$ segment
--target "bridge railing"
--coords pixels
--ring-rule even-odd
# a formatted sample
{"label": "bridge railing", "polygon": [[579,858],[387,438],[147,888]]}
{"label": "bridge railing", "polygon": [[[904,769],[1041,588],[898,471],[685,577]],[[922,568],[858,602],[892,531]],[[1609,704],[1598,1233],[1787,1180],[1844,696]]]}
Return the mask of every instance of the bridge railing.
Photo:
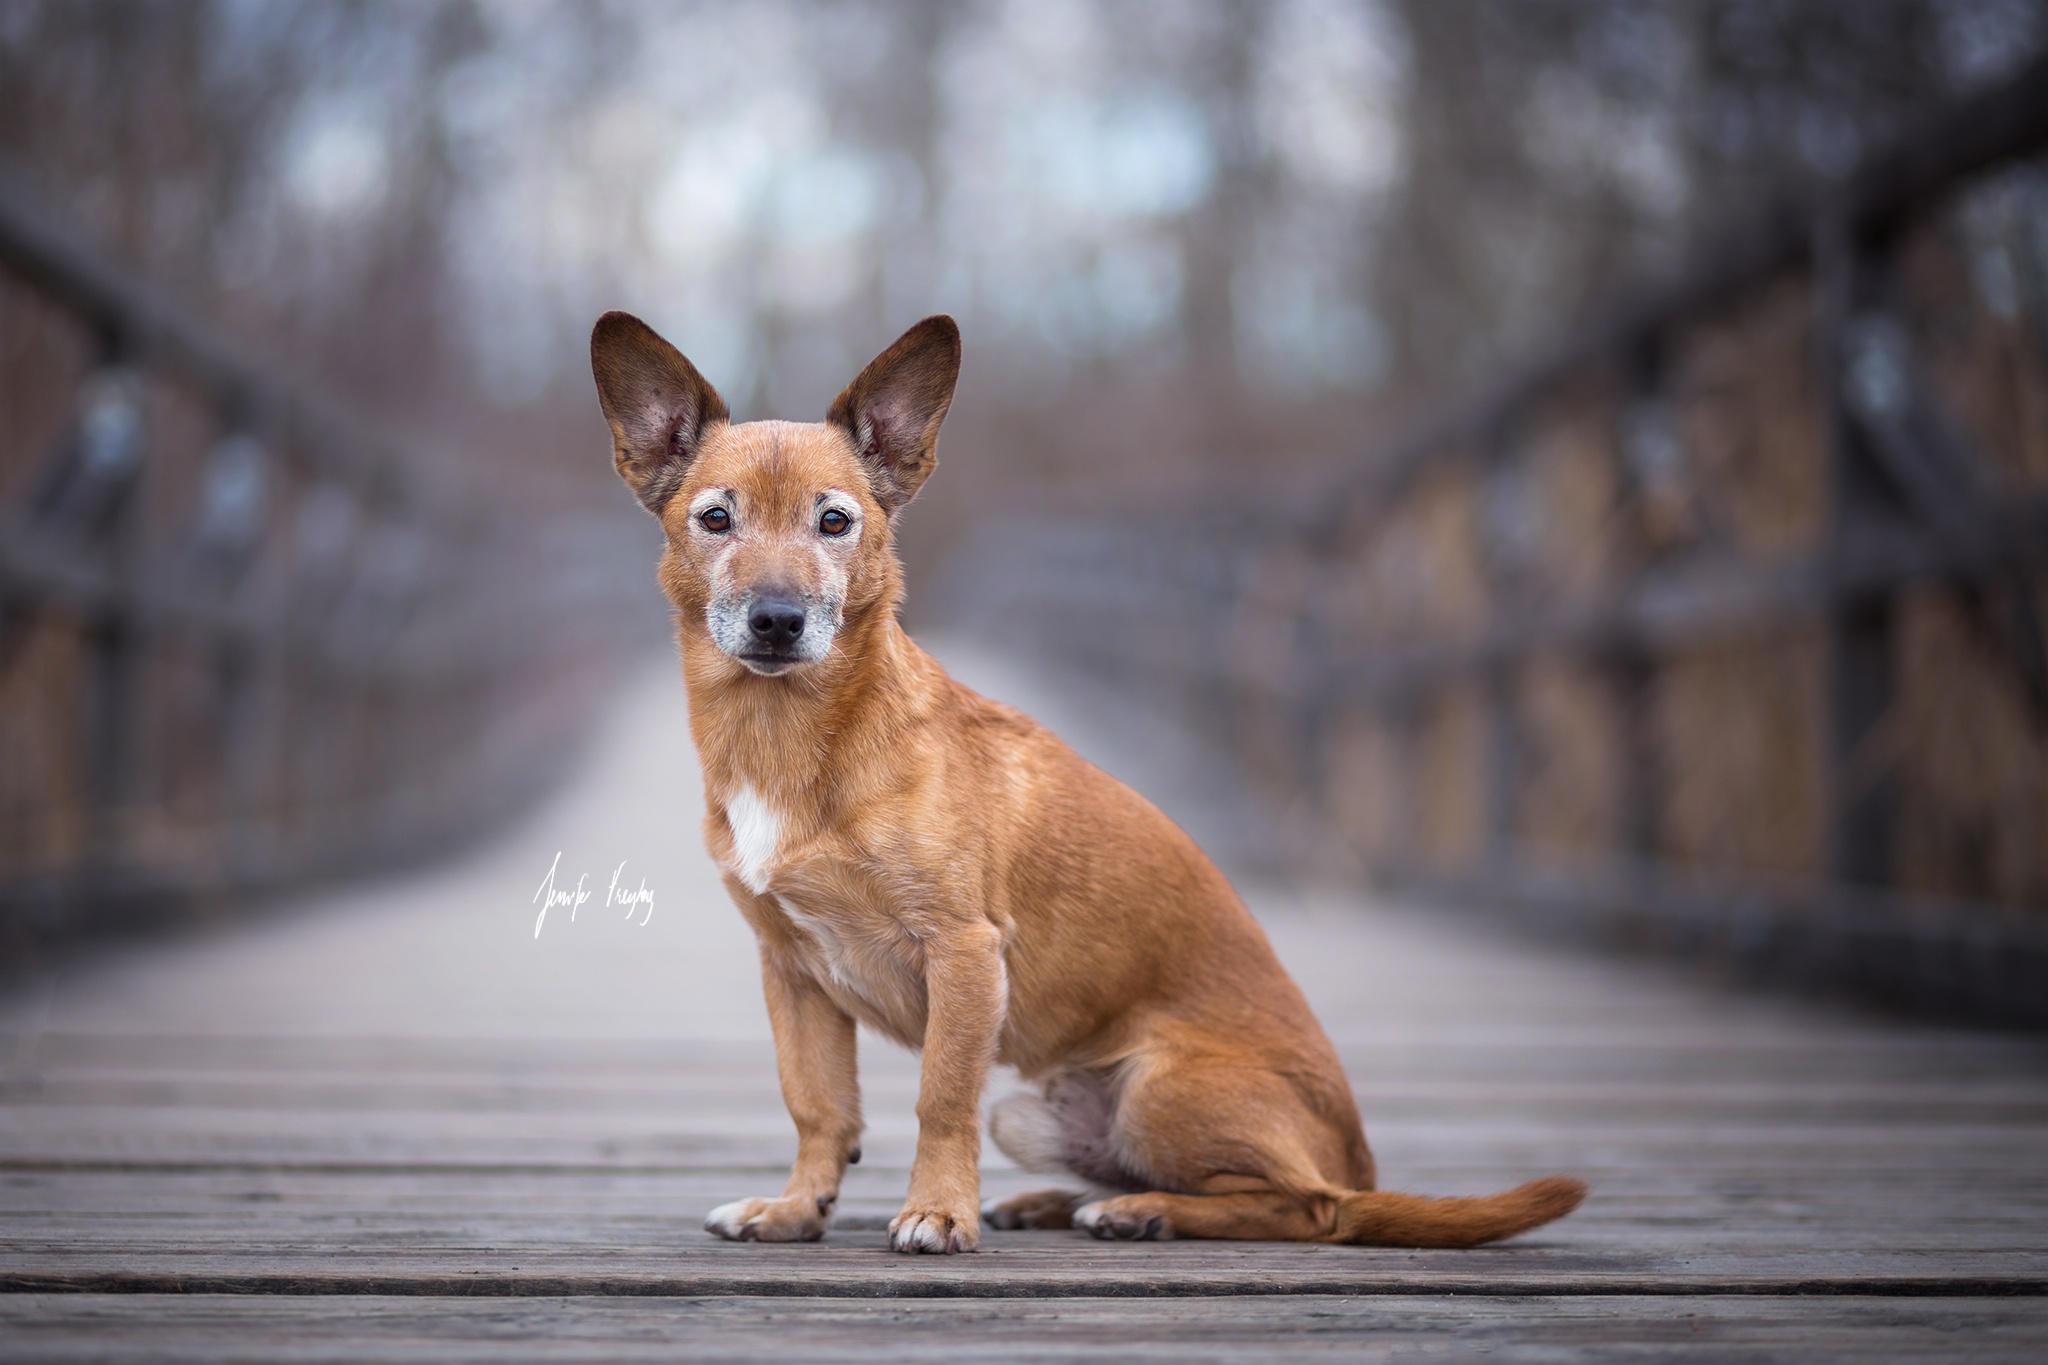
{"label": "bridge railing", "polygon": [[618,564],[607,528],[503,523],[489,498],[434,484],[435,463],[337,400],[294,383],[164,299],[47,215],[17,181],[0,178],[0,958],[19,960],[46,940],[118,921],[204,910],[229,896],[422,857],[487,826],[540,788],[582,723],[621,642],[650,634],[657,606],[630,596],[646,582],[645,563]]}
{"label": "bridge railing", "polygon": [[1171,701],[1234,743],[1243,770],[1315,815],[1376,880],[1624,941],[1668,944],[1736,971],[1795,977],[1944,1012],[2048,1022],[2048,653],[2048,160],[2048,63],[1920,128],[1827,191],[1774,203],[1666,287],[1628,301],[1519,366],[1428,407],[1306,498],[1250,507],[1239,479],[1218,516],[1019,527],[979,539],[954,574],[956,600],[1010,635]]}

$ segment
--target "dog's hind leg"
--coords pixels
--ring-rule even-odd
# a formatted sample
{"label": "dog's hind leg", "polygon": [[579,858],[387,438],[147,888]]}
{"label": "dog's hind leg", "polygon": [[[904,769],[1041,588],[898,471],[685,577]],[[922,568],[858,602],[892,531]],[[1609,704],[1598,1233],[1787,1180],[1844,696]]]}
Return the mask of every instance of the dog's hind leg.
{"label": "dog's hind leg", "polygon": [[1089,1198],[1086,1194],[1066,1189],[1050,1188],[1014,1195],[985,1205],[983,1215],[991,1227],[1002,1230],[1062,1230],[1074,1226],[1074,1211]]}
{"label": "dog's hind leg", "polygon": [[1196,1036],[1162,1041],[1123,1067],[1110,1138],[1118,1165],[1145,1180],[1134,1192],[1101,1197],[1075,1210],[1073,1223],[1098,1237],[1154,1240],[1179,1237],[1306,1241],[1328,1239],[1338,1230],[1339,1197],[1372,1181],[1372,1165],[1342,1073],[1323,1085],[1307,1065],[1283,1074],[1263,1057],[1231,1054],[1211,1040]]}
{"label": "dog's hind leg", "polygon": [[1582,1182],[1554,1176],[1497,1194],[1462,1198],[1434,1198],[1371,1190],[1372,1166],[1354,1115],[1339,1107],[1349,1096],[1237,1060],[1222,1061],[1187,1050],[1161,1049],[1130,1070],[1113,1127],[1119,1158],[1127,1168],[1148,1173],[1161,1189],[1103,1198],[1075,1210],[1073,1222],[1097,1237],[1143,1239],[1182,1237],[1296,1240],[1391,1246],[1469,1247],[1515,1235],[1568,1213],[1585,1194]]}
{"label": "dog's hind leg", "polygon": [[1316,1241],[1378,1246],[1467,1248],[1510,1237],[1568,1214],[1584,1198],[1585,1184],[1569,1177],[1552,1176],[1488,1196],[1440,1198],[1372,1191],[1307,1196],[1278,1192],[1190,1195],[1160,1192],[1121,1195],[1083,1205],[1072,1214],[1072,1223],[1101,1239],[1165,1240],[1176,1237]]}
{"label": "dog's hind leg", "polygon": [[1195,1195],[1154,1191],[1116,1196],[1086,1204],[1072,1214],[1072,1223],[1100,1239],[1165,1240],[1177,1237],[1297,1241],[1328,1240],[1335,1229],[1337,1200],[1327,1196],[1303,1196],[1274,1191]]}

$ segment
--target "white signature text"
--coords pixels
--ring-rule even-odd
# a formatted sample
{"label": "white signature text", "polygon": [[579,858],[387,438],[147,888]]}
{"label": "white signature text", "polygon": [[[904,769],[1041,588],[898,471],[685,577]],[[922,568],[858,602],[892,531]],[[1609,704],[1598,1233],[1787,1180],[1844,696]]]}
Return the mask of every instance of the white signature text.
{"label": "white signature text", "polygon": [[[594,891],[585,888],[590,874],[580,874],[572,887],[564,889],[558,885],[562,853],[558,850],[548,871],[532,899],[540,908],[535,922],[534,937],[539,938],[550,910],[558,907],[567,908],[573,923],[581,906],[593,899]],[[622,860],[613,871],[604,902],[606,906],[623,906],[625,917],[630,920],[639,913],[639,924],[644,926],[651,918],[654,896],[643,876],[636,887],[622,885],[627,860]]]}

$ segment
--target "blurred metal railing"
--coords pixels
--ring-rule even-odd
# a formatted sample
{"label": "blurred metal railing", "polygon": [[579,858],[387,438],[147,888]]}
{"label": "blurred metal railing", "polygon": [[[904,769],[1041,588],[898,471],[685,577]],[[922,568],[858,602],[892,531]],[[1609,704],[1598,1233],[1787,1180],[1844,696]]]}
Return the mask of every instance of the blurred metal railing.
{"label": "blurred metal railing", "polygon": [[1674,947],[1746,974],[1794,977],[1937,1012],[2048,1024],[2048,671],[2041,624],[2048,584],[2048,163],[2048,61],[1950,111],[1823,192],[1773,203],[1668,286],[1624,303],[1525,363],[1430,406],[1307,498],[1256,500],[1239,479],[1219,516],[1019,527],[979,538],[955,570],[955,600],[1007,634],[1168,699],[1235,743],[1244,769],[1315,811],[1377,880],[1602,936]]}
{"label": "blurred metal railing", "polygon": [[390,865],[438,851],[498,820],[539,789],[582,725],[622,643],[654,636],[659,603],[632,598],[645,566],[614,564],[615,527],[494,525],[491,501],[432,485],[427,458],[378,432],[338,400],[295,384],[169,303],[47,216],[15,180],[0,178],[0,328],[9,328],[20,373],[7,375],[0,485],[0,960],[20,961],[53,937],[216,905],[224,896]]}

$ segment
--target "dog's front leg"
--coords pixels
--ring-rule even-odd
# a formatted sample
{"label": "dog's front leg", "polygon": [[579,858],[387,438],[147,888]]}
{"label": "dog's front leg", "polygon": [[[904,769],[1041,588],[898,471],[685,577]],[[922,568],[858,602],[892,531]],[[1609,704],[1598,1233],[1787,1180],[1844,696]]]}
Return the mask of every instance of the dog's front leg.
{"label": "dog's front leg", "polygon": [[785,1102],[798,1131],[798,1153],[782,1197],[742,1199],[716,1208],[706,1217],[705,1229],[732,1240],[815,1241],[822,1237],[830,1221],[846,1165],[857,1158],[862,1125],[857,1070],[855,1021],[835,1006],[811,978],[764,943],[762,956],[765,995],[774,1035],[778,1072]]}
{"label": "dog's front leg", "polygon": [[890,1246],[897,1251],[942,1253],[975,1250],[979,1235],[978,1168],[981,1096],[996,1053],[1006,1005],[1006,985],[1000,933],[984,920],[967,928],[951,928],[926,940],[925,969],[928,1005],[917,1108],[919,1136],[906,1203],[890,1225]]}

